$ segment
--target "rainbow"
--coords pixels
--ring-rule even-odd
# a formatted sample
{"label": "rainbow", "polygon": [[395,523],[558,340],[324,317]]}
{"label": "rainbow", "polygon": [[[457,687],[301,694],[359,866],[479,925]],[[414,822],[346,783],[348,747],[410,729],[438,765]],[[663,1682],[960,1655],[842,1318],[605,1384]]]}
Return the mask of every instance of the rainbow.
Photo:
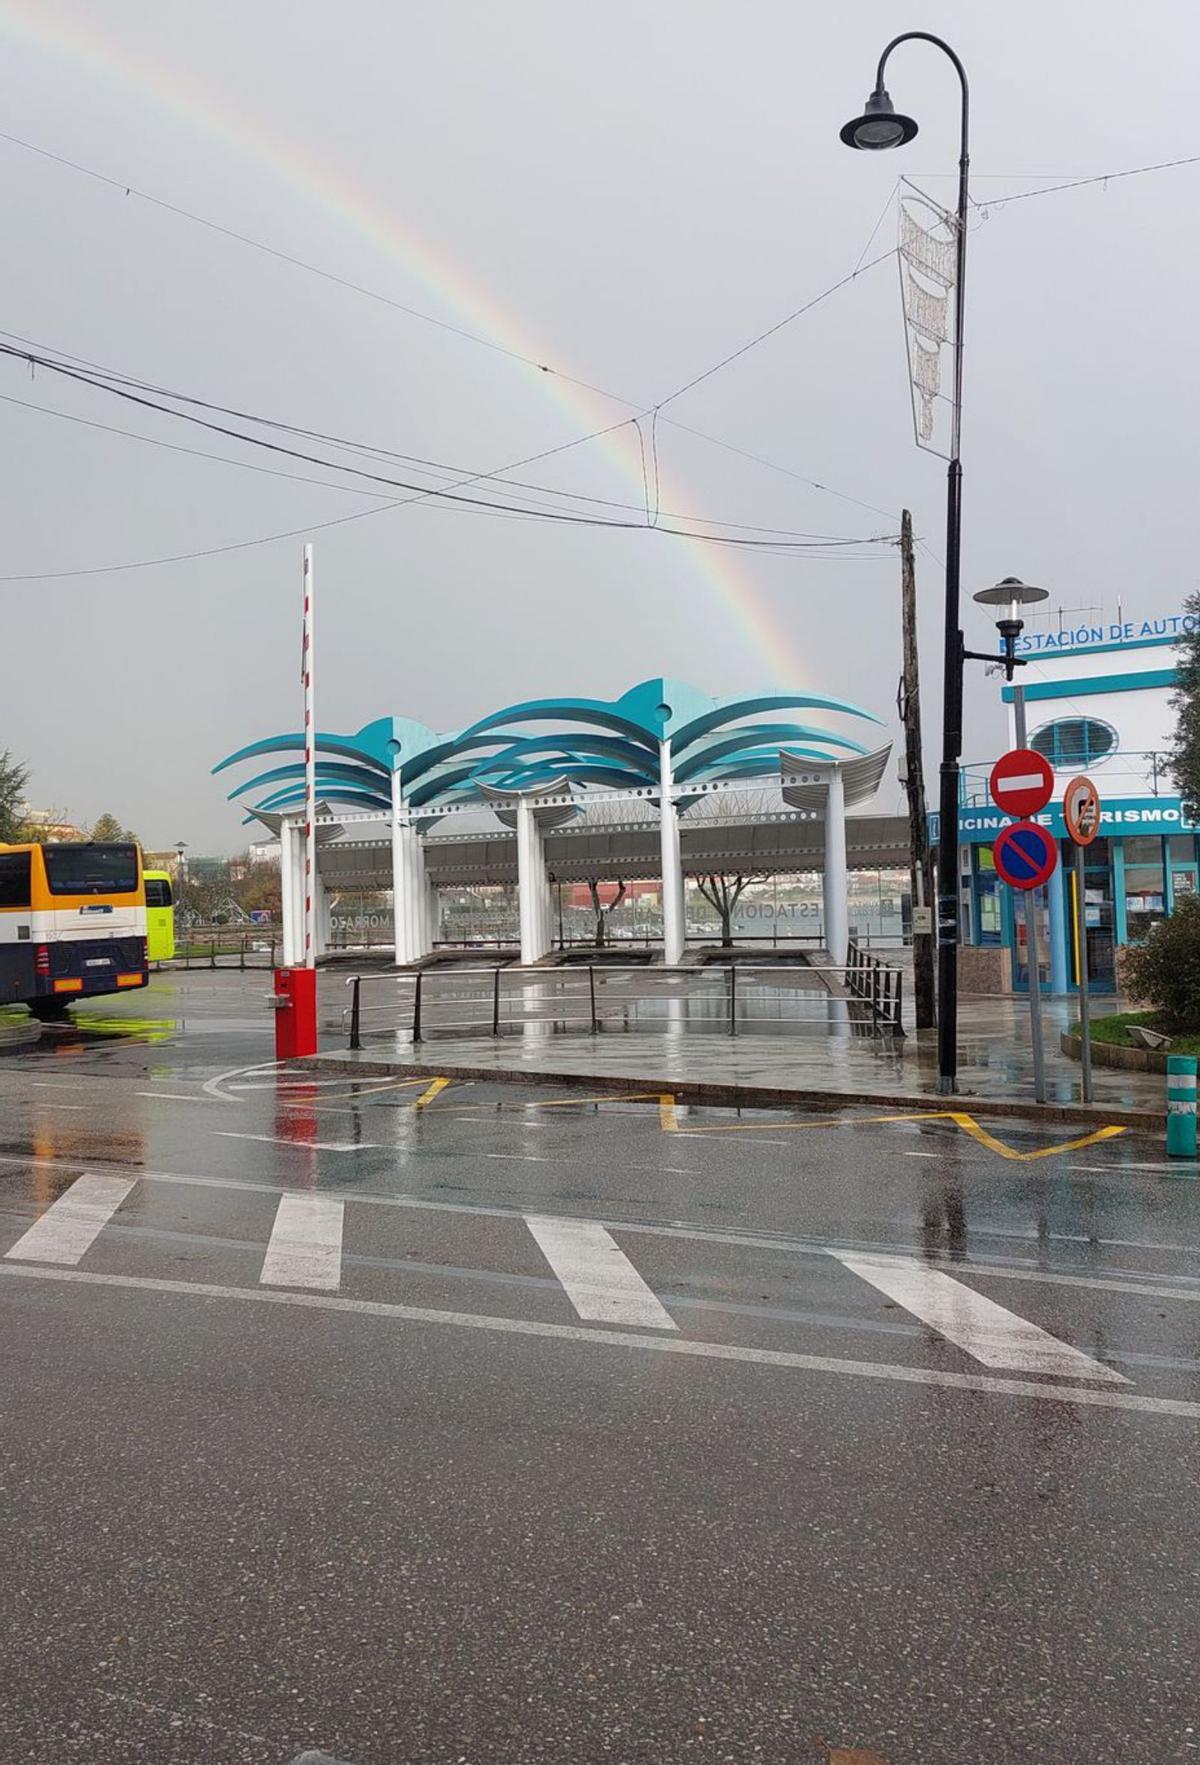
{"label": "rainbow", "polygon": [[[459,322],[506,349],[541,362],[546,353],[497,302],[444,251],[402,223],[380,199],[296,143],[235,112],[180,74],[123,45],[113,43],[79,19],[57,21],[47,16],[44,0],[5,0],[0,25],[5,34],[112,78],[177,121],[181,118],[269,171],[290,188],[360,234],[454,311]],[[733,557],[702,541],[674,540],[685,548],[698,577],[765,670],[763,685],[809,685],[809,670],[797,647],[798,632],[787,631]],[[603,427],[612,414],[586,391],[552,374],[538,375],[541,387],[585,433]],[[640,502],[643,488],[641,456],[635,431],[625,427],[596,441]],[[687,507],[679,492],[669,493],[664,479],[660,488],[664,507]]]}

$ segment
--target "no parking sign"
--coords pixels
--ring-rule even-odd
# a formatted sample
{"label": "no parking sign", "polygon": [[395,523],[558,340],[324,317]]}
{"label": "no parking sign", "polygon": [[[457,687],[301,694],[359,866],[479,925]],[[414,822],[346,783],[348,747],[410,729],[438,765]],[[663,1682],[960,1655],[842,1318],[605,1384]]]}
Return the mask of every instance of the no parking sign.
{"label": "no parking sign", "polygon": [[1031,890],[1047,882],[1057,864],[1057,844],[1050,831],[1031,821],[1019,821],[1003,829],[996,839],[993,849],[995,868],[1001,879],[1016,889]]}

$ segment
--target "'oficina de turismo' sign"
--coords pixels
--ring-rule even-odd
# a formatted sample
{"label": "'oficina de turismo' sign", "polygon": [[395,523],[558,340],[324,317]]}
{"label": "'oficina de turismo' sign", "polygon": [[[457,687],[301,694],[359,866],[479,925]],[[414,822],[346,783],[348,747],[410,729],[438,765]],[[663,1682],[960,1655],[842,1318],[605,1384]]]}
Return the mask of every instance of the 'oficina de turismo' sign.
{"label": "'oficina de turismo' sign", "polygon": [[[1120,834],[1194,832],[1194,824],[1184,815],[1179,797],[1160,797],[1119,799],[1102,804],[1099,834]],[[963,844],[992,843],[1003,828],[1012,824],[1014,818],[996,808],[962,808],[959,817],[959,836]],[[1061,838],[1066,837],[1067,831],[1060,803],[1054,803],[1044,812],[1027,818]],[[930,837],[934,840],[938,838],[939,816],[933,811],[928,817]]]}
{"label": "'oficina de turismo' sign", "polygon": [[1104,646],[1135,644],[1156,640],[1169,642],[1200,628],[1200,618],[1192,614],[1176,614],[1129,621],[1080,625],[1058,631],[1024,631],[1017,640],[1016,653],[1052,653]]}

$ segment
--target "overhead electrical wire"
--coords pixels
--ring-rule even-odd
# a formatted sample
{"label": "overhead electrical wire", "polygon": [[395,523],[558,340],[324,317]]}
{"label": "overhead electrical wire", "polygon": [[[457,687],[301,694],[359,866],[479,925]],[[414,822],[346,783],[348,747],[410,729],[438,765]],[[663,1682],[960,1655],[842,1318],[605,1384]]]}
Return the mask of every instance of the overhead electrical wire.
{"label": "overhead electrical wire", "polygon": [[[1,402],[104,433],[120,436],[169,451],[235,468],[349,494],[369,495],[393,507],[401,505],[385,491],[374,492],[324,479],[255,464],[227,454],[192,448],[157,437],[2,393]],[[779,539],[805,539],[817,544],[852,544],[864,542],[842,535],[814,534],[756,524],[723,521],[700,516],[671,513],[670,519],[694,521],[704,525],[769,535]],[[532,484],[522,480],[506,479],[501,482],[546,496],[626,510],[637,510],[640,505]],[[426,462],[417,469],[464,483],[476,480],[464,476],[464,470]],[[342,470],[341,463],[330,461],[329,469]],[[474,478],[487,478],[491,474],[477,474]],[[511,513],[523,512],[514,506]],[[350,448],[356,444],[340,443]],[[364,448],[356,451],[373,452]]]}
{"label": "overhead electrical wire", "polygon": [[[628,398],[502,344],[482,334],[444,320],[367,285],[339,275],[252,236],[10,132],[0,130],[0,140],[121,193],[133,197],[288,265],[518,362],[638,413],[646,417],[767,339],[846,284],[845,280],[810,300],[654,406]],[[711,445],[721,447],[795,478],[822,492],[853,502],[859,501],[815,480],[665,416],[661,420]],[[623,425],[619,423],[572,440],[556,451],[567,451]],[[849,280],[875,266],[862,264],[870,238]],[[886,511],[862,504],[895,520],[895,511]]]}
{"label": "overhead electrical wire", "polygon": [[[525,489],[538,495],[632,511],[637,505],[476,471],[450,466],[445,463],[374,447],[237,410],[145,382],[136,382],[103,370],[91,374],[51,356],[0,345],[0,354],[26,361],[77,382],[253,446],[260,447],[338,472],[435,497],[446,495],[460,485],[493,480],[499,488]],[[390,478],[264,440],[260,437],[169,408],[161,399],[173,399],[246,422],[365,453],[369,457],[398,458],[424,472],[452,478],[456,482],[448,487],[417,485],[408,480]],[[670,519],[772,535],[818,545],[874,543],[864,537],[816,533],[672,513]],[[189,449],[134,431],[100,423],[8,395],[6,402],[156,445],[238,467],[248,464],[230,456]],[[280,473],[328,488],[346,490],[355,488],[305,476]],[[528,500],[523,498],[509,508],[526,510]]]}
{"label": "overhead electrical wire", "polygon": [[[0,355],[19,360],[77,383],[269,453],[338,472],[374,484],[410,492],[399,504],[415,501],[446,502],[471,509],[552,522],[560,525],[645,530],[647,523],[530,505],[526,498],[508,502],[464,494],[462,487],[470,478],[449,486],[428,486],[342,464],[197,415],[194,411],[178,411],[156,399],[45,355],[0,344]],[[794,540],[779,537],[772,529],[767,539],[703,532],[696,528],[660,525],[656,530],[677,537],[779,554],[838,551],[881,543],[882,535]],[[68,573],[38,573],[41,579]],[[31,574],[3,580],[33,580]],[[356,519],[371,511],[361,511]]]}

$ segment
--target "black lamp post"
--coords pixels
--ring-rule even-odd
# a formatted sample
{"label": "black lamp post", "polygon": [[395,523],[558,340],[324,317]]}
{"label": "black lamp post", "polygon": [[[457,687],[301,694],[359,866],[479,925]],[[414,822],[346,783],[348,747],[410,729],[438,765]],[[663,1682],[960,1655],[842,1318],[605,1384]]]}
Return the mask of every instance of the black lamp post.
{"label": "black lamp post", "polygon": [[943,750],[940,771],[938,871],[938,1021],[939,1091],[948,1095],[956,1090],[957,1056],[957,950],[959,938],[958,853],[959,764],[962,744],[963,644],[959,621],[961,530],[961,483],[960,445],[968,171],[969,89],[965,70],[957,54],[939,36],[915,30],[893,38],[880,56],[874,89],[861,116],[846,124],[840,132],[844,143],[859,150],[878,151],[904,145],[917,135],[917,122],[896,112],[883,83],[887,60],[897,45],[912,40],[926,41],[941,49],[953,64],[961,84],[961,132],[956,237],[955,322],[951,443],[948,472],[944,636]]}

